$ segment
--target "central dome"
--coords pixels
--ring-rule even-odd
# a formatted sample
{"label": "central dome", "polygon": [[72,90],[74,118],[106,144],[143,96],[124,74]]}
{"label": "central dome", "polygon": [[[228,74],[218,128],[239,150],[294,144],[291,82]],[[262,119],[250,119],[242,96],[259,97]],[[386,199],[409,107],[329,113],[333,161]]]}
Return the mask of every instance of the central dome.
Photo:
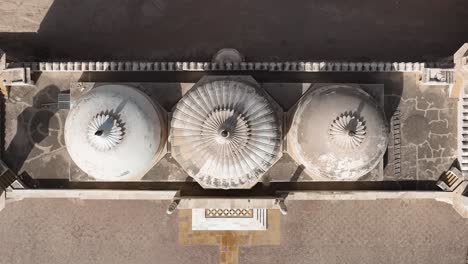
{"label": "central dome", "polygon": [[173,114],[171,125],[171,137],[172,155],[188,173],[204,187],[209,188],[245,188],[254,185],[260,177],[274,162],[280,156],[281,134],[280,122],[276,111],[267,98],[260,93],[255,86],[236,80],[224,79],[209,82],[196,86],[191,90],[179,101]]}
{"label": "central dome", "polygon": [[166,141],[166,131],[163,110],[141,91],[129,86],[111,84],[95,87],[79,98],[74,104],[67,117],[64,130],[66,146],[71,157],[77,166],[86,173],[98,180],[108,181],[131,180],[139,180],[152,168],[161,155]]}
{"label": "central dome", "polygon": [[244,117],[240,114],[231,109],[216,109],[209,115],[203,124],[201,135],[205,137],[210,137],[217,143],[212,146],[218,148],[221,152],[225,147],[236,148],[245,145],[249,136],[249,127]]}
{"label": "central dome", "polygon": [[288,145],[293,156],[301,164],[312,177],[316,176],[336,180],[355,180],[371,171],[381,160],[386,150],[388,138],[388,125],[381,109],[371,96],[358,87],[337,84],[339,85],[328,85],[311,90],[304,95],[294,109],[292,121],[288,136]]}

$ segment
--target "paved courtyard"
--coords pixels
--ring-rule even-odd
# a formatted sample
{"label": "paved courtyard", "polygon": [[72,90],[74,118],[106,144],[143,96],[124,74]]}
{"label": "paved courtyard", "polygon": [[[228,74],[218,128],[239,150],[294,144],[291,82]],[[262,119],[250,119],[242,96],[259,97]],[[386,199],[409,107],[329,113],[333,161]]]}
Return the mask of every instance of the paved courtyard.
{"label": "paved courtyard", "polygon": [[[268,245],[239,248],[239,264],[257,263],[275,263],[294,264],[320,263],[327,264],[356,263],[461,264],[465,264],[468,256],[468,220],[461,218],[450,205],[434,201],[365,201],[315,202],[288,202],[289,214],[280,218],[279,245]],[[165,215],[167,203],[162,202],[109,201],[45,200],[25,200],[7,206],[0,214],[0,263],[11,264],[18,263],[71,263],[162,263],[167,264],[200,263],[218,263],[220,246],[189,246],[179,243],[178,215]]]}

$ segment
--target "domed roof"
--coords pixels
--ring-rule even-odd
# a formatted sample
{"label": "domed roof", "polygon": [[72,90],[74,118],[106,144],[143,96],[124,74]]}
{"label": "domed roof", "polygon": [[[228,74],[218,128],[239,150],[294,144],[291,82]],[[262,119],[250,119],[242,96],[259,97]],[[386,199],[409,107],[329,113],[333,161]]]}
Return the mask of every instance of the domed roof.
{"label": "domed roof", "polygon": [[230,79],[217,80],[198,85],[191,90],[179,101],[173,114],[171,125],[171,139],[172,155],[186,171],[190,176],[194,178],[205,188],[249,188],[253,186],[264,172],[280,157],[281,133],[280,121],[276,110],[264,96],[253,86],[241,81]]}
{"label": "domed roof", "polygon": [[96,87],[78,99],[74,104],[67,117],[65,125],[65,140],[67,149],[72,159],[79,168],[89,175],[99,180],[111,181],[122,180],[137,180],[142,178],[154,165],[161,153],[166,140],[165,135],[166,130],[162,110],[147,97],[143,92],[128,86],[111,84]]}
{"label": "domed roof", "polygon": [[360,88],[344,85],[328,85],[309,92],[302,97],[296,107],[288,136],[288,145],[293,155],[305,168],[311,176],[321,176],[337,180],[354,180],[370,172],[381,160],[386,150],[388,138],[388,125],[385,119],[384,114],[373,98]]}

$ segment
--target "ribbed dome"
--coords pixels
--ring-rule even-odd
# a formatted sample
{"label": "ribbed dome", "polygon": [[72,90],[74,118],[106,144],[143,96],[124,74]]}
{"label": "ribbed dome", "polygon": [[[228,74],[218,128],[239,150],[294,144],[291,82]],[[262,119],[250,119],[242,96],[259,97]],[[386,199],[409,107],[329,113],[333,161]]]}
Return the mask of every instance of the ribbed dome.
{"label": "ribbed dome", "polygon": [[154,165],[156,161],[160,156],[166,141],[166,129],[162,110],[155,104],[142,92],[132,87],[121,85],[103,85],[93,89],[79,98],[74,104],[67,117],[64,130],[67,149],[71,157],[77,166],[86,173],[98,180],[110,181],[127,180],[137,180],[142,178]]}
{"label": "ribbed dome", "polygon": [[295,110],[288,136],[288,145],[293,156],[302,164],[312,177],[317,176],[338,180],[354,180],[370,172],[381,160],[386,150],[388,138],[388,125],[382,111],[373,98],[361,89],[357,87],[342,85],[330,85],[310,91],[300,99]]}
{"label": "ribbed dome", "polygon": [[88,126],[88,139],[91,145],[97,149],[104,151],[109,150],[114,147],[122,141],[124,132],[123,131],[123,125],[117,119],[113,117],[108,114],[99,114],[93,118]]}
{"label": "ribbed dome", "polygon": [[355,114],[350,111],[349,113],[344,113],[339,116],[331,123],[330,128],[328,132],[330,141],[338,147],[345,151],[349,151],[357,149],[363,142],[365,138],[366,134],[366,128],[364,124],[364,121]]}
{"label": "ribbed dome", "polygon": [[172,155],[188,173],[204,187],[209,188],[245,188],[250,187],[256,183],[261,175],[270,167],[280,154],[281,134],[281,129],[276,110],[265,97],[258,92],[256,88],[245,83],[235,80],[226,79],[209,82],[193,88],[179,101],[173,114],[171,125],[171,137]]}

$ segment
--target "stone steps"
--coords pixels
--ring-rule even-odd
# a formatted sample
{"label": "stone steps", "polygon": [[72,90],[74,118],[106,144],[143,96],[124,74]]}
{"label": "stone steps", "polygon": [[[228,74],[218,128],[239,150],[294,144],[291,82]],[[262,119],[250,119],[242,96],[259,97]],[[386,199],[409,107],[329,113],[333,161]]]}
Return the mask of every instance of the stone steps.
{"label": "stone steps", "polygon": [[0,190],[5,189],[15,182],[17,180],[17,176],[8,168],[4,162],[0,160]]}
{"label": "stone steps", "polygon": [[459,119],[460,117],[459,124],[459,158],[460,168],[463,176],[468,176],[468,96],[464,93],[460,101],[459,108]]}
{"label": "stone steps", "polygon": [[440,68],[425,68],[424,70],[423,68],[422,82],[426,84],[435,85],[442,85],[453,84],[455,80],[454,74],[454,70],[452,69]]}
{"label": "stone steps", "polygon": [[401,125],[400,118],[400,110],[401,109],[397,108],[392,117],[391,124],[392,122],[393,130],[393,147],[394,169],[394,174],[396,179],[399,179],[401,174],[401,136],[400,123]]}

